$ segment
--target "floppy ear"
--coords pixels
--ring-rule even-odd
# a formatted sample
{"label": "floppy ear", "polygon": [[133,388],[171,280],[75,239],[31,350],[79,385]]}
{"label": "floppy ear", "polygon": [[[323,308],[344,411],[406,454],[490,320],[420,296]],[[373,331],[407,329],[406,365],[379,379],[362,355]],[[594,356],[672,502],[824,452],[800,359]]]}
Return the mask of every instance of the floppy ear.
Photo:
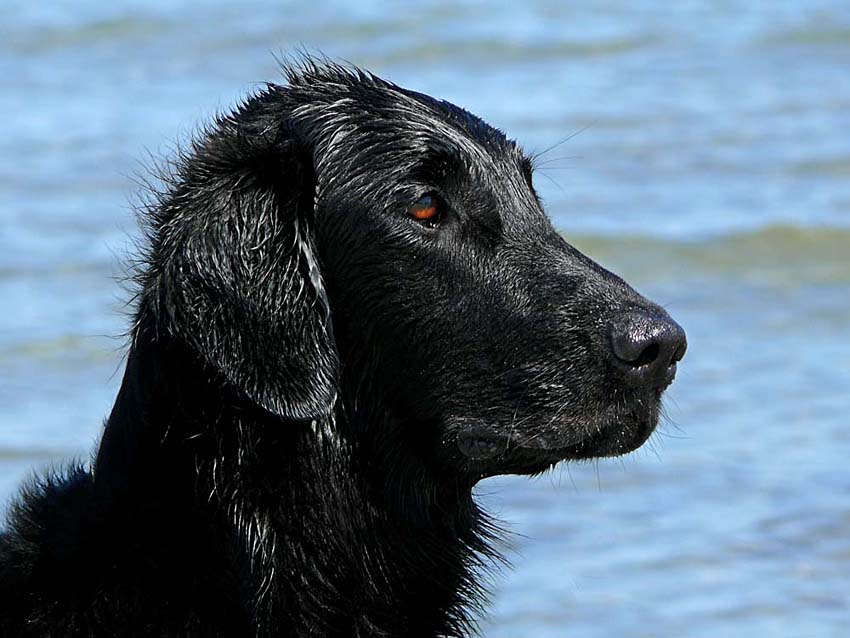
{"label": "floppy ear", "polygon": [[236,389],[267,410],[288,419],[316,419],[331,413],[335,397],[339,362],[332,332],[329,307],[312,236],[315,178],[310,151],[298,152],[280,108],[260,101],[269,94],[254,99],[233,115],[219,121],[180,163],[173,185],[156,212],[153,264],[167,264],[158,274],[158,314],[167,316],[167,330],[189,344]]}

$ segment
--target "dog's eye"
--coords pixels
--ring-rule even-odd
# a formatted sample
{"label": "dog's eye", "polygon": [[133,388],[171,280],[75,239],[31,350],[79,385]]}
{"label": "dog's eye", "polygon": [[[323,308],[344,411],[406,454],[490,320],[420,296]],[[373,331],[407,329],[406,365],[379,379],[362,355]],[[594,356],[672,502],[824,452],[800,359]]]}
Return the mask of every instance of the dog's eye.
{"label": "dog's eye", "polygon": [[408,212],[410,216],[424,225],[431,228],[436,227],[443,220],[445,213],[445,204],[437,195],[429,194],[422,197],[410,207]]}

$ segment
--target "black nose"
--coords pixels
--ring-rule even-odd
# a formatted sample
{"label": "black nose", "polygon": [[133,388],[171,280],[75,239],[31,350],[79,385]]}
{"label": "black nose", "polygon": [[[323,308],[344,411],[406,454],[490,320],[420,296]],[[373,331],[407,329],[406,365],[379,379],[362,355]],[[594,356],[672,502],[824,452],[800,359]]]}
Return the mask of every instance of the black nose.
{"label": "black nose", "polygon": [[674,321],[661,310],[659,314],[642,310],[633,310],[618,319],[612,326],[611,337],[612,359],[628,384],[635,387],[648,387],[663,388],[670,384],[675,376],[677,363],[684,356],[687,346],[685,331]]}

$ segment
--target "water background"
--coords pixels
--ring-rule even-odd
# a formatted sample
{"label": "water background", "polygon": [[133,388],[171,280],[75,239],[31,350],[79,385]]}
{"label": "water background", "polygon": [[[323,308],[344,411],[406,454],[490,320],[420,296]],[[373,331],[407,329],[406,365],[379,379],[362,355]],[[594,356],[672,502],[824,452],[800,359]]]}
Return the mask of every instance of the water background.
{"label": "water background", "polygon": [[577,245],[667,307],[689,332],[690,350],[667,402],[669,419],[646,447],[627,458],[566,466],[541,479],[498,478],[481,484],[480,496],[513,532],[512,568],[495,579],[492,613],[481,629],[489,637],[843,637],[850,634],[850,4],[843,0],[768,2],[641,2],[528,0],[522,3],[445,2],[387,3],[115,2],[40,3],[4,0],[0,22],[0,501],[6,501],[30,469],[91,452],[121,377],[126,294],[115,280],[137,231],[129,202],[139,190],[133,178],[206,119],[277,74],[274,56],[299,46],[356,62],[398,83],[458,103],[504,129],[532,152],[547,149],[535,182],[556,224]]}

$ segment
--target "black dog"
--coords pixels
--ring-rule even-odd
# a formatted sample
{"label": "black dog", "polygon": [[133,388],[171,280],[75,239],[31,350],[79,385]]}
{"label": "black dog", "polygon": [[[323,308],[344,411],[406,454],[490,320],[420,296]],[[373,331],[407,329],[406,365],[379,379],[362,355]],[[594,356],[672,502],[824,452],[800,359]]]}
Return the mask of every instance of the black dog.
{"label": "black dog", "polygon": [[474,574],[493,559],[493,527],[472,499],[472,486],[483,477],[505,473],[536,474],[563,460],[624,454],[643,444],[657,423],[660,398],[685,350],[685,335],[666,313],[566,243],[547,220],[532,184],[532,163],[505,135],[458,107],[387,83],[362,71],[308,61],[287,73],[287,86],[271,85],[215,124],[180,158],[166,189],[147,213],[150,247],[138,276],[138,298],[125,377],[91,469],[77,468],[29,486],[12,509],[7,531],[0,538],[0,636],[455,636],[467,634],[483,598]]}

